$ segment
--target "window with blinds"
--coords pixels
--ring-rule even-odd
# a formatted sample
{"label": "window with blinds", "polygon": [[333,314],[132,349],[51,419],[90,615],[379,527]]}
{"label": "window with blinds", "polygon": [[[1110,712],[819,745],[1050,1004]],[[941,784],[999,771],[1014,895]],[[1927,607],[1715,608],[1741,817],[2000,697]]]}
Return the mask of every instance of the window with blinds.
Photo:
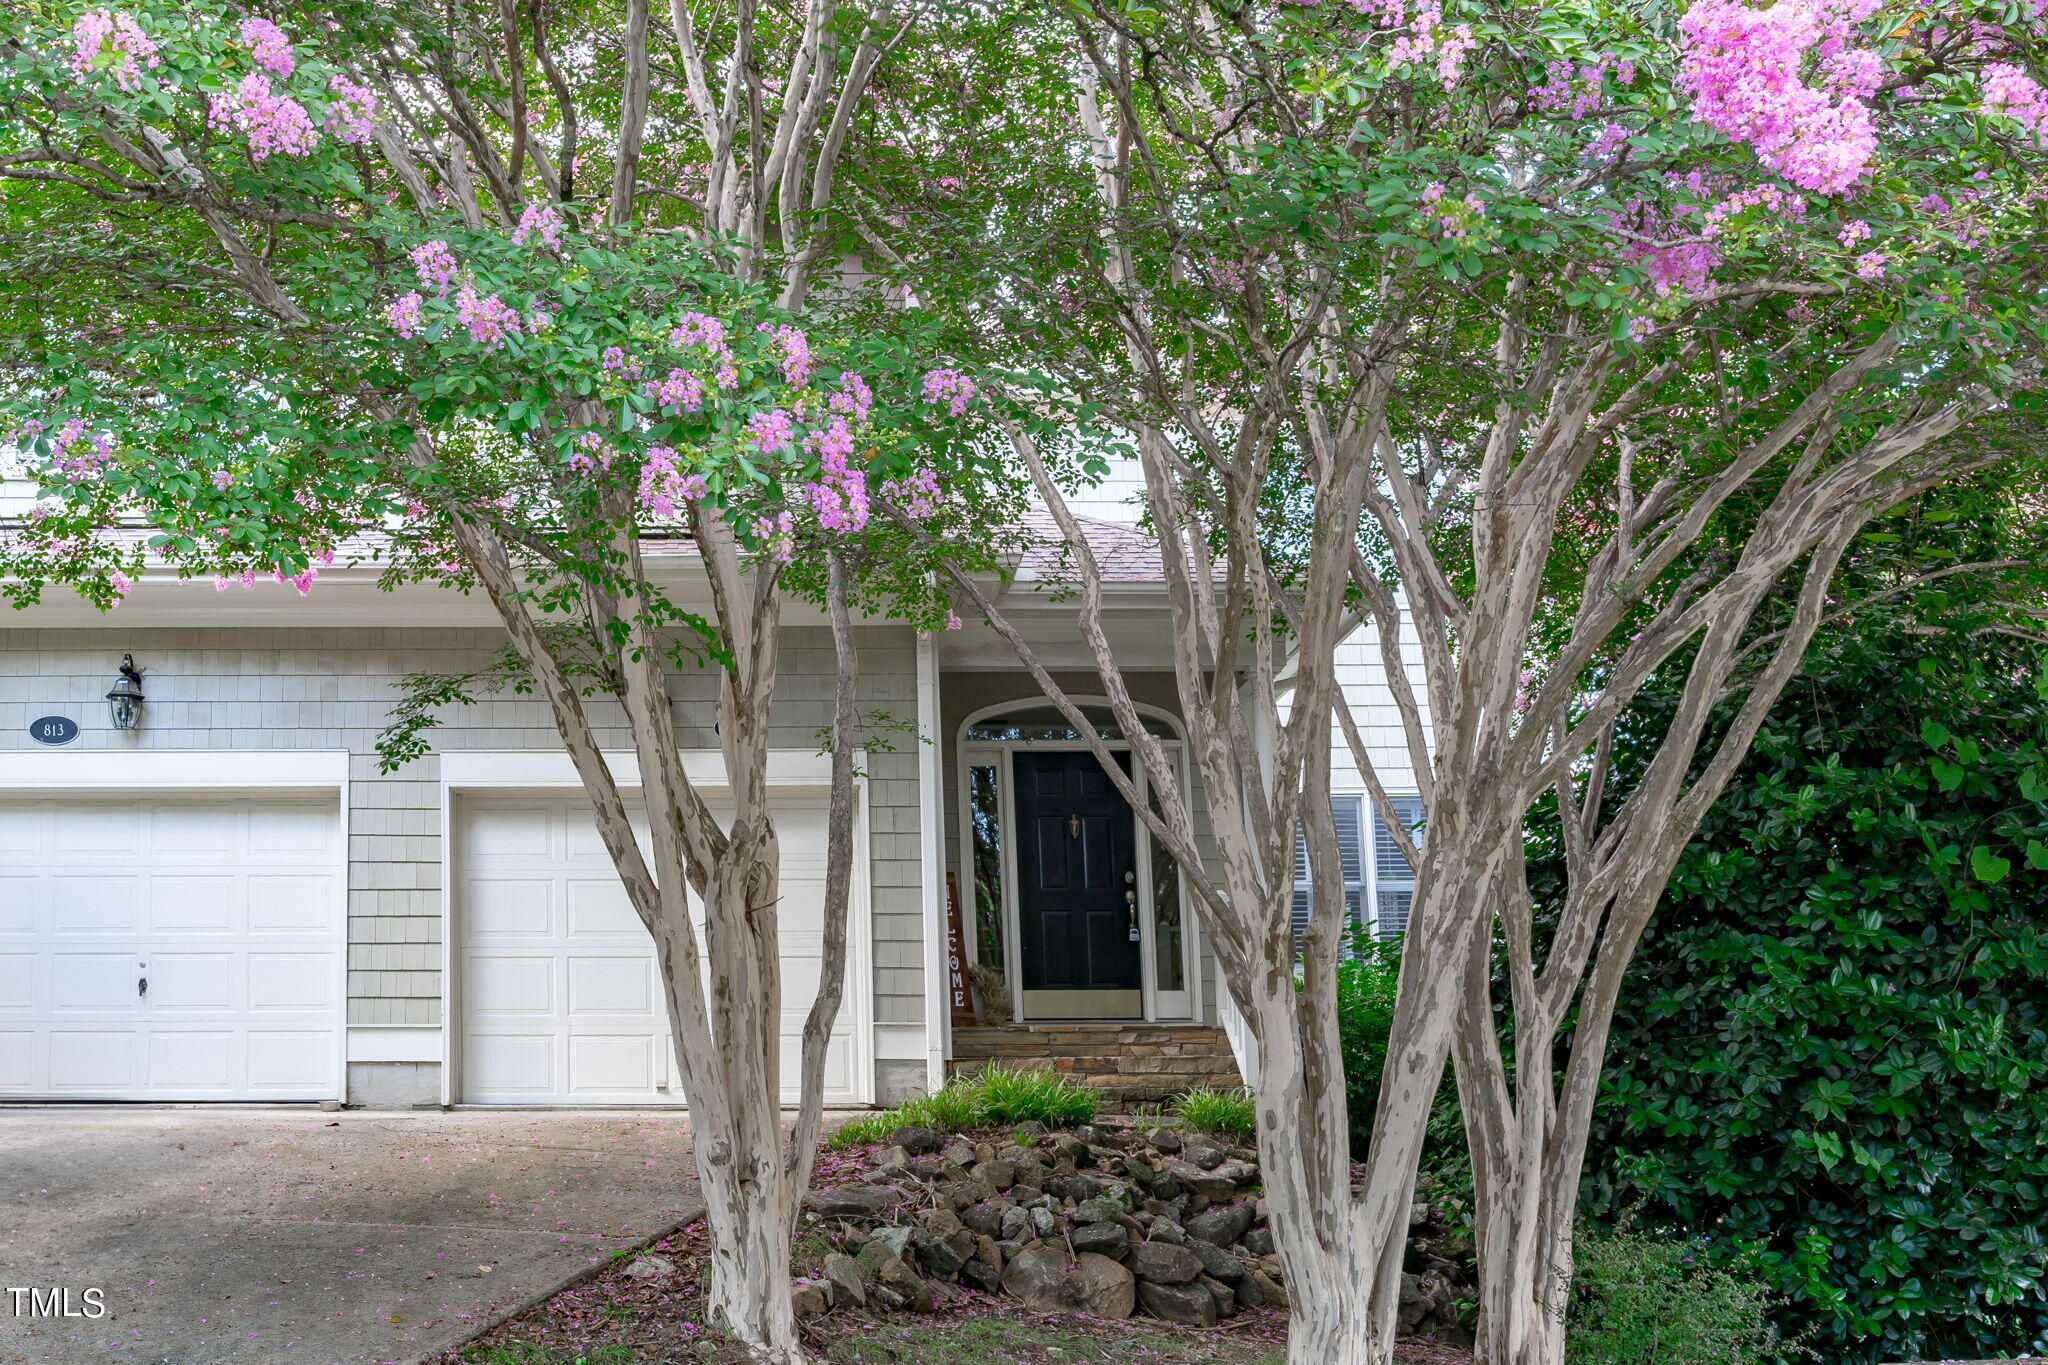
{"label": "window with blinds", "polygon": [[[1366,797],[1359,795],[1333,797],[1333,803],[1348,919],[1355,925],[1388,937],[1405,931],[1414,893],[1414,873],[1384,822],[1375,811],[1370,823],[1370,856],[1367,851]],[[1298,837],[1292,916],[1297,945],[1309,922],[1311,903],[1305,839]],[[1422,811],[1419,796],[1391,796],[1395,817],[1419,842]]]}

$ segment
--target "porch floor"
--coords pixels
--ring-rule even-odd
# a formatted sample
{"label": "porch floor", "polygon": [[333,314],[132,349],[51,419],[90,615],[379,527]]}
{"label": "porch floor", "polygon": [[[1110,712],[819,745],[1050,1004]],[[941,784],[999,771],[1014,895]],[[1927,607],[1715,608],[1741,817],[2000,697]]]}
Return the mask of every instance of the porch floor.
{"label": "porch floor", "polygon": [[1161,1103],[1192,1088],[1207,1086],[1226,1088],[1242,1085],[1227,1039],[1220,1028],[1205,1025],[1119,1022],[1059,1022],[955,1029],[948,1074],[971,1077],[993,1060],[1005,1065],[1047,1067],[1103,1092],[1105,1100],[1114,1103]]}

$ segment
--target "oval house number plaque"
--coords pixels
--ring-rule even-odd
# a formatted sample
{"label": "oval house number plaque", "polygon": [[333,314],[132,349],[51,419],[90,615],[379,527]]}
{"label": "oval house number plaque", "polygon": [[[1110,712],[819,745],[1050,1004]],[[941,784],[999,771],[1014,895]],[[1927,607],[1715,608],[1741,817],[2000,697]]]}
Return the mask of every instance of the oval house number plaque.
{"label": "oval house number plaque", "polygon": [[75,740],[79,734],[79,725],[75,720],[61,716],[47,716],[31,721],[28,730],[31,739],[46,745],[62,745]]}

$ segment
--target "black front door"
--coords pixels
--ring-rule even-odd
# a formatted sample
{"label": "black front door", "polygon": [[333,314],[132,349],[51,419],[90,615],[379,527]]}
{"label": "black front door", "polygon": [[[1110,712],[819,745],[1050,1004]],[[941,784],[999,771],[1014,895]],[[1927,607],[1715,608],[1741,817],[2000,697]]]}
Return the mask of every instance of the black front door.
{"label": "black front door", "polygon": [[1133,814],[1091,752],[1025,753],[1015,754],[1022,985],[1025,991],[1138,991],[1141,987],[1140,946],[1133,931],[1137,918]]}

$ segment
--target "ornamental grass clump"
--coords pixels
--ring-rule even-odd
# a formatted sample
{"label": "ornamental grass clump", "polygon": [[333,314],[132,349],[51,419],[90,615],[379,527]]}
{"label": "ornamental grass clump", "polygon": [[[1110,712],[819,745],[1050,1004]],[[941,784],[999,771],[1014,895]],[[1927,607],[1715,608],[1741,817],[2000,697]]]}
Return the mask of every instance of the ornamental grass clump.
{"label": "ornamental grass clump", "polygon": [[979,1127],[1037,1122],[1049,1127],[1070,1127],[1092,1121],[1101,1107],[1100,1093],[1047,1069],[992,1066],[972,1077],[956,1077],[933,1094],[917,1097],[891,1109],[852,1120],[834,1131],[829,1144],[836,1149],[884,1142],[890,1134],[904,1127],[926,1127],[945,1134]]}
{"label": "ornamental grass clump", "polygon": [[1245,1087],[1226,1089],[1200,1087],[1188,1091],[1173,1103],[1173,1112],[1190,1128],[1249,1143],[1256,1131],[1256,1107],[1252,1091]]}

